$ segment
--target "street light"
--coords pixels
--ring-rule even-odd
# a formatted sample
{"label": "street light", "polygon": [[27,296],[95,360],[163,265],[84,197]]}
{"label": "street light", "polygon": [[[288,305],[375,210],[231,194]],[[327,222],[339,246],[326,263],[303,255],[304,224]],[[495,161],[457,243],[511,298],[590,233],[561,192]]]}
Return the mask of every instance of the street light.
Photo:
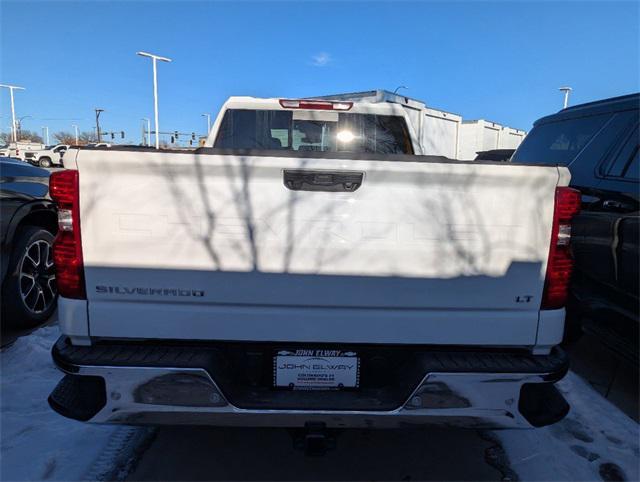
{"label": "street light", "polygon": [[96,108],[95,107],[96,121],[96,132],[97,142],[100,143],[101,141],[101,134],[99,122],[99,117],[102,112],[104,112],[104,109]]}
{"label": "street light", "polygon": [[159,149],[159,126],[158,105],[157,82],[157,61],[171,62],[172,60],[168,58],[159,56],[146,52],[139,51],[141,52],[137,52],[138,55],[151,58],[153,65],[153,77],[154,99],[155,130],[155,145],[156,149]]}
{"label": "street light", "polygon": [[[150,123],[150,119],[145,117],[145,118],[140,119],[143,121],[146,121],[147,127],[147,131],[146,142],[147,146],[151,146],[151,136]],[[144,131],[144,126],[143,129]]]}
{"label": "street light", "polygon": [[31,115],[25,115],[27,116],[23,116],[17,119],[16,123],[16,127],[17,137],[21,137],[22,125],[23,118],[24,119],[28,118],[32,118],[32,116]]}
{"label": "street light", "polygon": [[559,88],[560,91],[564,92],[564,104],[563,108],[567,108],[568,106],[568,104],[570,92],[572,92],[572,88],[567,86]]}
{"label": "street light", "polygon": [[25,88],[13,85],[5,84],[0,84],[0,87],[8,88],[10,92],[11,105],[12,117],[12,132],[13,142],[17,142],[16,121],[15,115],[14,96],[14,90],[26,90]]}
{"label": "street light", "polygon": [[200,115],[203,116],[205,116],[207,119],[207,135],[208,135],[211,129],[211,115],[208,113],[204,113]]}
{"label": "street light", "polygon": [[79,140],[78,127],[77,125],[72,125],[75,131],[75,144],[77,145],[79,144]]}

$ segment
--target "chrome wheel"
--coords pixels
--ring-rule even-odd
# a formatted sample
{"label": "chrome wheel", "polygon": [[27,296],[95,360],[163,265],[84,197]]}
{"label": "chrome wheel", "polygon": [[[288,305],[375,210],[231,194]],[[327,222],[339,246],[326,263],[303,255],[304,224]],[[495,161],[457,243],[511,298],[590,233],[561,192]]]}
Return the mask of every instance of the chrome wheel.
{"label": "chrome wheel", "polygon": [[56,281],[54,266],[52,256],[52,247],[47,241],[41,240],[37,240],[27,247],[20,263],[19,274],[19,286],[21,298],[24,305],[31,313],[38,314],[48,310],[55,301],[57,293]]}

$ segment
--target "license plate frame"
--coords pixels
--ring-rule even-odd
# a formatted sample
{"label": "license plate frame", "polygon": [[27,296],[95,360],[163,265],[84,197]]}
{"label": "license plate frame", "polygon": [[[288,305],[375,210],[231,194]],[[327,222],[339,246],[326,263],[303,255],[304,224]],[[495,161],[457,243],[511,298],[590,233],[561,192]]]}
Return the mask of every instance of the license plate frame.
{"label": "license plate frame", "polygon": [[359,388],[360,372],[360,358],[356,352],[349,350],[343,350],[314,348],[293,350],[283,349],[275,352],[273,358],[273,386],[277,389],[330,391],[355,390]]}

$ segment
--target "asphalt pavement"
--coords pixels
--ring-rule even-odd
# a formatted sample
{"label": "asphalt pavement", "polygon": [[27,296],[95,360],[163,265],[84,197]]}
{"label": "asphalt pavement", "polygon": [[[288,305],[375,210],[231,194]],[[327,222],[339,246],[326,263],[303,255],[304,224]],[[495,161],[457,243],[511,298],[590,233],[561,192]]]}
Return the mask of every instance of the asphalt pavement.
{"label": "asphalt pavement", "polygon": [[599,393],[606,398],[636,422],[640,422],[640,404],[639,367],[607,348],[596,336],[585,333],[578,341],[567,348],[571,365],[571,370],[582,377]]}
{"label": "asphalt pavement", "polygon": [[159,428],[154,440],[127,480],[137,481],[156,480],[174,481],[181,480],[297,480],[304,481],[327,480],[396,480],[400,481],[421,480],[504,480],[502,473],[486,461],[497,459],[493,442],[484,439],[479,431],[430,427],[421,429],[345,430],[336,437],[336,448],[319,457],[306,456],[302,451],[295,449],[290,432],[285,429],[226,428],[181,426]]}
{"label": "asphalt pavement", "polygon": [[[127,480],[337,480],[512,480],[516,478],[498,443],[487,438],[487,433],[471,430],[431,427],[409,430],[347,430],[338,435],[335,449],[320,457],[309,457],[294,447],[290,432],[284,429],[251,429],[182,426],[158,428],[154,439],[134,467]],[[591,335],[586,335],[568,348],[573,369],[597,391],[633,419],[638,420],[638,369],[623,362]]]}

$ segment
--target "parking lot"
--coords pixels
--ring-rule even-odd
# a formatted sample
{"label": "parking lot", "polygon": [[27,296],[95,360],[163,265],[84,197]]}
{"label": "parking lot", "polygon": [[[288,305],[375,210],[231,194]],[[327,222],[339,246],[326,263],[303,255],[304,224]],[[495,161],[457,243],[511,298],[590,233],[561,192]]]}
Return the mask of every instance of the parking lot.
{"label": "parking lot", "polygon": [[205,427],[167,427],[158,429],[155,439],[133,472],[129,475],[128,480],[217,480],[503,480],[504,475],[492,449],[496,445],[475,431],[434,427],[430,428],[368,431],[362,430],[349,430],[337,435],[337,448],[320,457],[305,457],[301,451],[294,449],[291,433],[282,429],[236,429]]}
{"label": "parking lot", "polygon": [[[574,413],[551,430],[541,429],[538,439],[527,431],[511,431],[506,440],[501,440],[498,432],[481,431],[436,427],[413,429],[369,431],[353,430],[337,434],[336,449],[321,457],[306,457],[294,447],[292,433],[282,429],[240,429],[205,427],[162,427],[157,430],[152,440],[127,480],[280,480],[518,480],[536,480],[526,476],[533,472],[544,480],[555,480],[550,474],[557,469],[557,480],[563,480],[563,470],[569,476],[572,467],[577,473],[588,474],[588,470],[596,467],[603,480],[636,480],[640,472],[631,473],[620,468],[615,458],[607,460],[616,450],[606,455],[598,445],[596,426],[606,426],[606,421],[601,420],[589,428],[581,429],[578,420],[588,419],[589,413]],[[628,424],[638,437],[638,372],[634,367],[617,362],[613,354],[597,344],[597,340],[586,337],[570,348],[573,364],[582,378],[601,395],[590,394],[599,397],[608,392],[608,399],[617,410],[629,417]],[[563,464],[552,456],[558,440],[569,448]],[[509,458],[503,446],[507,444],[530,446],[526,457],[516,450]],[[632,443],[627,454],[622,459],[637,452],[638,445]],[[613,444],[616,439],[613,435],[606,443]],[[573,407],[574,411],[583,411],[585,407]],[[540,465],[554,467],[545,471]]]}
{"label": "parking lot", "polygon": [[[536,430],[482,431],[444,427],[427,427],[385,430],[348,430],[335,432],[335,447],[322,456],[308,457],[295,445],[296,433],[283,429],[227,428],[188,426],[169,426],[152,429],[114,429],[67,422],[45,406],[46,393],[59,377],[53,368],[45,345],[39,355],[42,366],[37,373],[51,373],[51,380],[41,385],[39,396],[44,418],[38,421],[41,448],[29,468],[46,471],[53,480],[69,478],[70,465],[80,473],[139,480],[539,480],[563,480],[573,473],[581,474],[580,481],[598,476],[603,480],[636,480],[639,474],[637,470],[638,439],[638,369],[616,361],[615,355],[587,336],[569,348],[575,369],[562,385],[573,408],[567,418],[554,426]],[[65,429],[70,437],[90,437],[100,442],[82,456],[56,454],[55,434]],[[2,349],[3,362],[12,355],[11,349],[25,349],[21,344],[40,332],[32,334],[12,332],[2,343],[11,343]],[[11,427],[4,420],[7,429],[3,434],[3,454],[10,455],[10,446],[33,442],[22,440],[29,431],[27,426],[15,432],[24,434],[8,438]],[[11,467],[10,478],[25,479],[24,468]],[[3,417],[16,417],[15,408],[7,414],[7,404],[12,405],[5,395],[3,402]],[[29,415],[30,405],[24,405],[16,412],[26,420],[34,419]],[[52,318],[47,329],[56,337],[56,321]],[[3,374],[3,390],[25,388],[6,385],[8,376]],[[46,446],[47,430],[51,430],[51,446]]]}
{"label": "parking lot", "polygon": [[358,0],[126,1],[0,0],[0,481],[409,481],[640,482],[640,2],[627,0],[517,1]]}

